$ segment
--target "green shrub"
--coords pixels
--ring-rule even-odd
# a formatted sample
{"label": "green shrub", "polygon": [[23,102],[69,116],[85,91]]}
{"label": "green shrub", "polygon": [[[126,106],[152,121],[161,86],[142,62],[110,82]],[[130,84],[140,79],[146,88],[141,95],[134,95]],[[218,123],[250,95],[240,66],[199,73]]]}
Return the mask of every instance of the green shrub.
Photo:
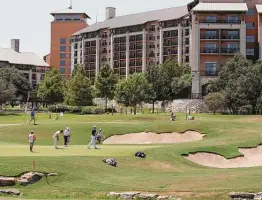
{"label": "green shrub", "polygon": [[81,113],[82,112],[82,108],[77,106],[69,106],[69,113]]}
{"label": "green shrub", "polygon": [[92,109],[92,113],[96,115],[100,114],[104,114],[105,113],[105,109],[100,107],[95,107]]}
{"label": "green shrub", "polygon": [[92,111],[92,107],[90,106],[86,106],[88,107],[83,107],[81,113],[82,115],[86,115],[93,114]]}

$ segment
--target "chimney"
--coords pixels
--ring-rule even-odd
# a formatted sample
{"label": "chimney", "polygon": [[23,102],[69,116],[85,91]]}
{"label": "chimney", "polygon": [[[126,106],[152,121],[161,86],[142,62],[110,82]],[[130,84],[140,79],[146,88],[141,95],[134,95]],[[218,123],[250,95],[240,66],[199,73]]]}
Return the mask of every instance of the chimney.
{"label": "chimney", "polygon": [[19,52],[20,47],[20,43],[19,45],[20,42],[19,39],[11,39],[11,49],[17,52]]}
{"label": "chimney", "polygon": [[116,8],[112,7],[106,7],[106,20],[114,18],[116,15]]}

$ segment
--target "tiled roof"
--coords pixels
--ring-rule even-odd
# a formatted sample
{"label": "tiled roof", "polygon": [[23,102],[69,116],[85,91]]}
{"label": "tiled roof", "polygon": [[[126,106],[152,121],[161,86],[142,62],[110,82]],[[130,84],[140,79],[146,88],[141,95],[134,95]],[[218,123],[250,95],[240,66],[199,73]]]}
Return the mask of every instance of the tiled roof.
{"label": "tiled roof", "polygon": [[256,7],[258,13],[262,13],[262,5],[261,4],[257,4]]}
{"label": "tiled roof", "polygon": [[248,11],[248,9],[246,3],[199,3],[199,4],[195,6],[192,10],[195,11],[207,11],[211,12],[222,11],[231,11],[235,12],[242,11]]}
{"label": "tiled roof", "polygon": [[90,20],[90,18],[86,13],[82,12],[79,11],[71,8],[67,8],[65,9],[53,12],[50,14],[54,16],[56,14],[83,14],[87,17],[85,18],[89,18]]}
{"label": "tiled roof", "polygon": [[35,54],[33,53],[28,52],[20,53],[15,51],[11,49],[5,48],[1,48],[0,46],[0,61],[3,61],[8,62],[11,64],[15,64],[39,66],[48,67],[49,65],[42,59]]}
{"label": "tiled roof", "polygon": [[145,12],[127,15],[122,16],[118,16],[114,18],[93,24],[88,27],[81,30],[75,33],[74,35],[76,35],[87,32],[91,32],[99,30],[105,28],[113,29],[115,28],[124,27],[142,24],[152,21],[165,21],[169,20],[178,19],[188,14],[188,11],[187,6],[179,6],[181,7],[176,7]]}

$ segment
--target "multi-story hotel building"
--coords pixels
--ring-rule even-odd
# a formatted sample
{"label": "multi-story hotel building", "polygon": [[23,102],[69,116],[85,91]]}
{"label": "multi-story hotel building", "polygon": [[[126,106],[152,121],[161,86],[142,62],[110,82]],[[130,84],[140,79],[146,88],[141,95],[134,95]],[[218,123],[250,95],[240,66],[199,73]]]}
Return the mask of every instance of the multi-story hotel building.
{"label": "multi-story hotel building", "polygon": [[170,57],[177,59],[180,62],[189,62],[190,58],[189,53],[191,25],[187,6],[171,8],[141,13],[115,17],[115,8],[110,7],[106,8],[106,21],[96,23],[74,34],[72,38],[71,55],[71,70],[75,64],[83,64],[91,79],[95,79],[103,63],[108,63],[117,75],[121,78],[125,78],[130,74],[137,72],[144,72],[150,64],[155,64],[162,63]]}
{"label": "multi-story hotel building", "polygon": [[51,13],[54,19],[51,23],[51,50],[50,54],[46,55],[44,58],[49,65],[54,68],[60,69],[60,72],[65,75],[66,78],[68,78],[71,72],[70,65],[71,67],[71,49],[70,38],[72,34],[88,26],[87,21],[89,17],[86,13],[75,10],[70,6],[69,8]]}
{"label": "multi-story hotel building", "polygon": [[75,64],[83,64],[90,78],[94,79],[97,75],[103,63],[109,64],[116,74],[121,78],[125,78],[130,74],[137,72],[144,72],[148,66],[162,63],[169,58],[174,58],[181,63],[190,63],[192,70],[192,93],[197,96],[202,93],[204,87],[208,81],[214,79],[228,59],[238,53],[245,55],[249,59],[256,60],[262,57],[262,22],[262,0],[196,0],[185,6],[171,8],[117,17],[115,15],[115,8],[106,8],[106,20],[101,22],[96,23],[74,34],[71,39],[71,71]]}
{"label": "multi-story hotel building", "polygon": [[21,72],[22,72],[27,79],[32,89],[36,88],[40,83],[43,79],[46,72],[49,68],[49,66],[43,59],[39,57],[35,54],[31,52],[20,52],[19,39],[12,39],[11,42],[11,48],[1,48],[0,46],[0,68],[3,67],[10,67],[14,66],[15,67]]}

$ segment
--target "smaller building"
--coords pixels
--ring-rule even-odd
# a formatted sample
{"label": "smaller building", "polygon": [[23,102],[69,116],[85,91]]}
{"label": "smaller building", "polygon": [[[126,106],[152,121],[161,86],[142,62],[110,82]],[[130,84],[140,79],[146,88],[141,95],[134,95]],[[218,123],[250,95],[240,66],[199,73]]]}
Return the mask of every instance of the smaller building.
{"label": "smaller building", "polygon": [[19,52],[19,41],[18,39],[14,39],[12,40],[11,41],[11,47],[13,48],[1,48],[0,46],[0,67],[9,66],[13,66],[15,67],[23,73],[28,80],[32,88],[36,88],[40,83],[42,79],[43,80],[45,73],[49,68],[49,66],[43,59],[39,57],[35,54],[31,52]]}

